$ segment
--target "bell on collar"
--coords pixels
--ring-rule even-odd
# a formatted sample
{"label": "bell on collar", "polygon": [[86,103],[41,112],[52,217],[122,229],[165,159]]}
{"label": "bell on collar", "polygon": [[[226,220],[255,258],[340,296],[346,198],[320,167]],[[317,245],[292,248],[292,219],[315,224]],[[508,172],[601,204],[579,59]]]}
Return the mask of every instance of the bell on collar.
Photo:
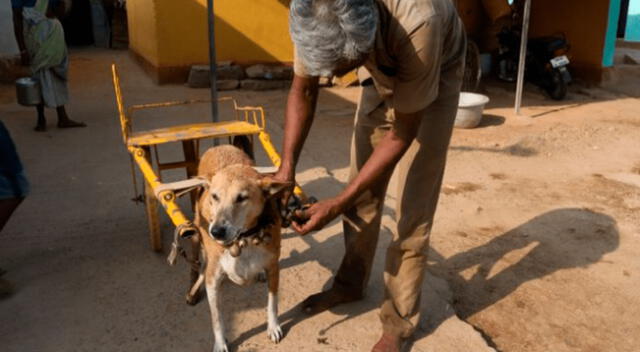
{"label": "bell on collar", "polygon": [[232,257],[237,257],[240,255],[241,251],[241,250],[237,243],[233,243],[229,248],[229,251]]}

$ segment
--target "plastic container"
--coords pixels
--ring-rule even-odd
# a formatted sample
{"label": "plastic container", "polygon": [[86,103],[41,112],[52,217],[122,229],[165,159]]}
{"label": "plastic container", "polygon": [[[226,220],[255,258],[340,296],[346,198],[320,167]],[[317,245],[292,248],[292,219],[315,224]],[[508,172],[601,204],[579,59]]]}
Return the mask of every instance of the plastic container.
{"label": "plastic container", "polygon": [[481,94],[466,92],[460,92],[459,104],[455,121],[454,126],[458,128],[474,128],[478,126],[482,118],[484,106],[489,102],[489,98],[486,96]]}
{"label": "plastic container", "polygon": [[15,81],[16,88],[16,92],[17,100],[20,105],[27,106],[34,106],[42,103],[42,99],[40,86],[38,81],[30,77],[24,77],[19,79]]}

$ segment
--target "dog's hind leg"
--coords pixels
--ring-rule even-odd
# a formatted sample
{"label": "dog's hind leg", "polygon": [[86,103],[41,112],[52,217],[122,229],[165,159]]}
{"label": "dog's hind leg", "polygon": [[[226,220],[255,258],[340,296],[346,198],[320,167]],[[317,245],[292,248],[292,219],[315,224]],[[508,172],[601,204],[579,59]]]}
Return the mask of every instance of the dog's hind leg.
{"label": "dog's hind leg", "polygon": [[186,296],[186,300],[188,305],[194,305],[198,303],[200,296],[200,289],[204,280],[204,274],[199,274],[198,278],[188,292]]}
{"label": "dog's hind leg", "polygon": [[194,235],[191,239],[190,267],[190,287],[188,293],[187,291],[186,300],[187,304],[194,305],[199,302],[201,297],[199,289],[201,286],[204,278],[202,272],[206,264],[204,263],[205,259],[203,253],[201,256],[201,245],[199,235]]}
{"label": "dog's hind leg", "polygon": [[222,280],[224,276],[221,271],[217,271],[211,279],[206,280],[206,286],[205,284],[211,314],[213,334],[214,334],[214,343],[213,352],[228,352],[226,341],[224,335],[224,330],[223,319],[219,309],[219,297]]}
{"label": "dog's hind leg", "polygon": [[279,275],[279,267],[277,261],[267,268],[268,288],[268,295],[267,318],[268,328],[267,333],[270,339],[275,343],[279,343],[283,336],[283,332],[278,321],[278,297]]}

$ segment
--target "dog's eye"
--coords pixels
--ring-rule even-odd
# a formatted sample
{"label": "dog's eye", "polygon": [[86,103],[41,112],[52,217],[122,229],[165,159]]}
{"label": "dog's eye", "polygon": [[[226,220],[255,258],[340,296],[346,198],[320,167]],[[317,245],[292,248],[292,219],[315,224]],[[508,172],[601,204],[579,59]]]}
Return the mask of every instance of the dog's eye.
{"label": "dog's eye", "polygon": [[248,196],[243,194],[239,194],[236,199],[237,204],[238,203],[241,203],[248,199]]}
{"label": "dog's eye", "polygon": [[212,193],[212,199],[215,201],[219,201],[219,197],[218,195],[214,193],[213,195]]}

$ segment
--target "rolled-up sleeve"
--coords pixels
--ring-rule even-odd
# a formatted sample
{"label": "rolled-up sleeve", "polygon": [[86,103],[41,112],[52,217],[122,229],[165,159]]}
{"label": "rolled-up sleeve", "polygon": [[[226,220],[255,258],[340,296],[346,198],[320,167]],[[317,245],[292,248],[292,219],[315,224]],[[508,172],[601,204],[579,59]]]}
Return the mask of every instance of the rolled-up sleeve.
{"label": "rolled-up sleeve", "polygon": [[392,103],[394,109],[402,113],[413,113],[424,109],[432,103],[438,96],[438,91],[443,48],[443,38],[441,16],[435,15],[428,19],[420,26],[409,34],[406,40],[398,44],[395,51],[397,56],[397,72],[394,84]]}

